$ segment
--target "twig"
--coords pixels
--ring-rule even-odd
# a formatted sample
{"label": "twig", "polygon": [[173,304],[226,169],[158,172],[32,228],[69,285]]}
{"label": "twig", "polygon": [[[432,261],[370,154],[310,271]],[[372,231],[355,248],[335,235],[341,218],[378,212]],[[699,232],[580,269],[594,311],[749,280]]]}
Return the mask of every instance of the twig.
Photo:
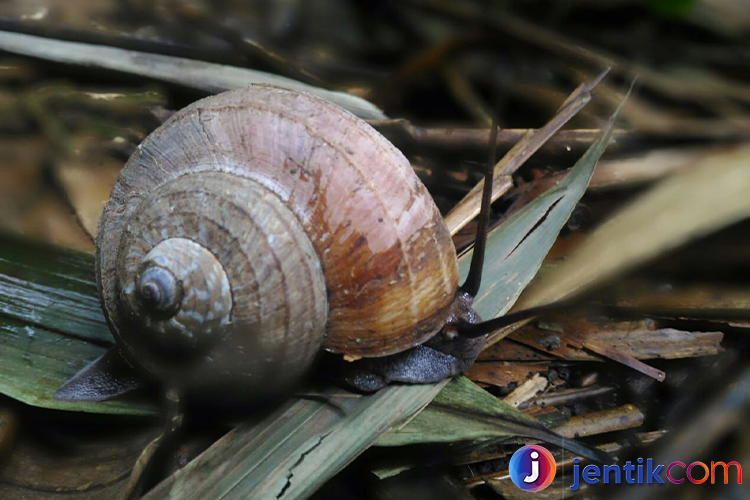
{"label": "twig", "polygon": [[607,358],[625,365],[650,377],[660,382],[665,380],[666,375],[663,371],[656,369],[632,356],[610,346],[600,344],[594,341],[568,332],[567,339],[568,343],[577,348],[584,348],[596,353]]}
{"label": "twig", "polygon": [[[507,176],[511,175],[522,165],[556,132],[590,101],[590,92],[607,74],[609,70],[604,70],[592,81],[581,84],[566,100],[561,107],[557,115],[550,120],[545,126],[532,132],[528,132],[495,166],[494,171],[492,201],[500,197],[507,182]],[[449,213],[446,217],[446,223],[454,235],[479,213],[480,207],[479,203],[484,182],[480,181]]]}
{"label": "twig", "polygon": [[633,405],[627,404],[617,408],[596,412],[589,413],[585,415],[573,417],[566,423],[553,429],[555,432],[567,438],[577,438],[617,431],[641,426],[644,420],[644,415]]}
{"label": "twig", "polygon": [[542,407],[547,406],[566,405],[586,399],[603,395],[613,391],[613,387],[592,386],[583,388],[574,388],[552,393],[544,394],[534,397],[526,404],[519,405],[519,408],[525,408],[534,405]]}
{"label": "twig", "polygon": [[544,377],[537,373],[530,379],[525,382],[517,388],[510,394],[504,398],[505,402],[515,407],[519,407],[524,403],[531,399],[539,392],[545,390],[548,384],[548,380]]}
{"label": "twig", "polygon": [[[468,151],[484,154],[489,147],[490,128],[434,127],[422,127],[414,124],[405,119],[390,119],[386,120],[371,120],[367,122],[402,150],[408,150],[417,148],[444,151]],[[539,150],[539,152],[554,155],[567,153],[578,154],[589,147],[601,131],[597,129],[572,129],[570,130],[561,130],[549,138]],[[537,129],[499,129],[496,145],[499,152],[508,151],[527,134],[535,132]],[[618,148],[619,142],[628,132],[621,129],[614,131],[613,138],[608,146],[610,152]]]}

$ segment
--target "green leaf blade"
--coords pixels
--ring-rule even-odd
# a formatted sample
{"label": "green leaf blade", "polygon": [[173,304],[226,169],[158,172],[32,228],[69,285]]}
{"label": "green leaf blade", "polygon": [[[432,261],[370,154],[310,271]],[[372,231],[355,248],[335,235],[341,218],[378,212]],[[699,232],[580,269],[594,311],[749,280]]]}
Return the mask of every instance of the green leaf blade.
{"label": "green leaf blade", "polygon": [[119,399],[100,403],[88,402],[70,402],[53,399],[53,395],[59,386],[89,363],[104,353],[106,349],[89,341],[67,336],[38,326],[34,326],[12,318],[0,317],[0,393],[33,406],[61,410],[109,414],[147,415],[156,413],[156,407],[146,402]]}
{"label": "green leaf blade", "polygon": [[[571,169],[567,176],[555,186],[529,204],[491,232],[488,238],[483,277],[483,285],[474,301],[474,308],[482,317],[487,319],[499,316],[510,310],[522,292],[537,273],[544,259],[587,188],[595,167],[611,138],[619,107],[590,147]],[[459,271],[463,280],[468,273],[472,253],[470,249],[459,257]]]}
{"label": "green leaf blade", "polygon": [[94,256],[87,253],[59,248],[22,239],[16,236],[0,234],[0,314],[51,330],[60,332],[104,345],[111,345],[113,340],[101,310],[94,274]]}
{"label": "green leaf blade", "polygon": [[70,402],[53,399],[53,394],[61,385],[85,366],[103,354],[113,341],[99,304],[94,275],[94,257],[87,253],[63,249],[0,233],[0,393],[33,406],[51,409],[108,414],[148,415],[157,413],[155,405],[142,401],[121,399],[99,403],[87,402]]}

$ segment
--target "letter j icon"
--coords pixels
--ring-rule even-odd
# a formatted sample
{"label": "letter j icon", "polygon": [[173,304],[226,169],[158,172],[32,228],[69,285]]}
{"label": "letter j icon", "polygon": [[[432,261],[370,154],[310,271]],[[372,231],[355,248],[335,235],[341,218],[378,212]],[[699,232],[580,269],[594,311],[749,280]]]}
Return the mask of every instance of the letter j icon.
{"label": "letter j icon", "polygon": [[524,478],[524,483],[532,483],[536,482],[539,478],[539,461],[538,463],[539,454],[537,451],[533,451],[530,455],[531,459],[531,474]]}
{"label": "letter j icon", "polygon": [[556,470],[556,463],[551,453],[543,447],[536,445],[529,445],[521,448],[515,452],[510,461],[509,466],[509,470],[511,478],[514,484],[523,491],[532,492],[540,491],[546,488],[551,483],[555,476]]}

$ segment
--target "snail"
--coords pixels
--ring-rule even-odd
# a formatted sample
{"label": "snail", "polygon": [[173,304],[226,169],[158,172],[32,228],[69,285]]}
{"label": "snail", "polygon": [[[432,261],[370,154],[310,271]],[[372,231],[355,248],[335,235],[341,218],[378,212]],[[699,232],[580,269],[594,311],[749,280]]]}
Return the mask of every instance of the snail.
{"label": "snail", "polygon": [[367,123],[328,101],[308,94],[270,86],[257,85],[205,98],[176,113],[141,143],[122,170],[101,216],[96,243],[96,274],[103,310],[117,345],[62,386],[55,397],[71,400],[102,400],[126,392],[139,384],[127,367],[191,393],[213,394],[228,390],[252,398],[290,390],[305,377],[321,349],[352,360],[344,378],[356,388],[371,392],[393,382],[430,383],[462,373],[471,365],[484,344],[485,334],[516,319],[508,316],[482,323],[470,304],[479,287],[489,213],[492,162],[488,162],[480,226],[469,278],[460,287],[456,253],[448,230],[434,202],[402,153]]}

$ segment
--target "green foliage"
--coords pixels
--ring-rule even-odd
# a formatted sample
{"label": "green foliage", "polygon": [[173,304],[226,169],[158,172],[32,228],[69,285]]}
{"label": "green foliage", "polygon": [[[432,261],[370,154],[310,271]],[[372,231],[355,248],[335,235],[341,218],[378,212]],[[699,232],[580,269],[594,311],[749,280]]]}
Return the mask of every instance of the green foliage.
{"label": "green foliage", "polygon": [[645,0],[648,7],[651,11],[658,15],[669,18],[674,17],[680,17],[685,15],[692,9],[696,2],[696,0]]}

